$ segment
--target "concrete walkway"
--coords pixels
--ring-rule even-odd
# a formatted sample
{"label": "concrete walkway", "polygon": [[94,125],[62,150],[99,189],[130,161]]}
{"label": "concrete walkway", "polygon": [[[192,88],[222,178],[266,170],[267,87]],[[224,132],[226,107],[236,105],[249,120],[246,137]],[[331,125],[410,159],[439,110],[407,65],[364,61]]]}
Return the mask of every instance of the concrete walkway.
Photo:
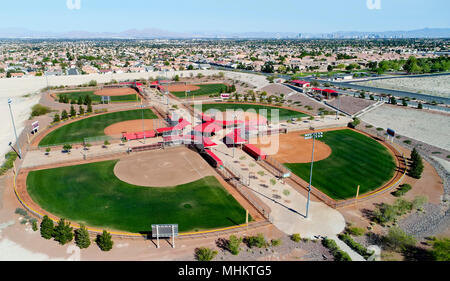
{"label": "concrete walkway", "polygon": [[270,207],[272,211],[270,221],[279,229],[287,234],[299,233],[303,237],[313,238],[318,235],[327,236],[333,236],[343,231],[345,227],[345,219],[340,213],[321,202],[311,202],[309,212],[309,218],[305,219],[307,199],[295,190],[292,186],[277,179],[260,165],[252,158],[240,149],[235,149],[235,156],[233,159],[233,149],[229,148],[224,145],[220,145],[212,150],[228,165],[232,165],[233,170],[237,171],[245,178],[250,178],[249,188],[265,203]]}

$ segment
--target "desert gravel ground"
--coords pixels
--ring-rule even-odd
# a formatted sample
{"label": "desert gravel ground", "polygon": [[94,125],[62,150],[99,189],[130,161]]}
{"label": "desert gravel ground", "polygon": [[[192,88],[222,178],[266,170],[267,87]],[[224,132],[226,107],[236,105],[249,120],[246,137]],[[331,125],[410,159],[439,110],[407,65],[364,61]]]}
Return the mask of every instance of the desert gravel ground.
{"label": "desert gravel ground", "polygon": [[450,116],[441,114],[435,114],[412,109],[404,108],[397,106],[384,105],[360,117],[362,120],[376,127],[380,127],[385,129],[390,128],[394,130],[399,134],[427,143],[446,150],[450,150]]}
{"label": "desert gravel ground", "polygon": [[439,76],[437,77],[409,78],[401,78],[389,79],[375,80],[364,82],[360,82],[356,84],[380,88],[384,88],[393,90],[397,90],[406,91],[428,95],[450,98],[450,76]]}

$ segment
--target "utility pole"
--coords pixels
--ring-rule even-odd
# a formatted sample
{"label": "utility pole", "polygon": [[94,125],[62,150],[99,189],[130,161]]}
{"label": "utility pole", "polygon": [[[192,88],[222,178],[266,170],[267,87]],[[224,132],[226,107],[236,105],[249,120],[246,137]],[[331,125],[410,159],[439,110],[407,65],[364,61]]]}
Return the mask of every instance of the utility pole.
{"label": "utility pole", "polygon": [[305,135],[305,140],[312,139],[313,139],[312,159],[311,164],[310,179],[308,189],[308,196],[306,208],[306,214],[305,218],[308,218],[309,214],[310,198],[311,189],[312,185],[312,176],[314,160],[315,143],[315,139],[317,138],[321,138],[323,137],[323,133],[321,132],[317,132],[319,133],[314,133]]}
{"label": "utility pole", "polygon": [[18,148],[19,156],[20,159],[22,159],[22,155],[20,145],[17,134],[15,125],[14,118],[12,112],[11,106],[12,102],[12,99],[10,98],[9,97],[8,102],[9,108],[12,122],[16,139],[16,143]]}

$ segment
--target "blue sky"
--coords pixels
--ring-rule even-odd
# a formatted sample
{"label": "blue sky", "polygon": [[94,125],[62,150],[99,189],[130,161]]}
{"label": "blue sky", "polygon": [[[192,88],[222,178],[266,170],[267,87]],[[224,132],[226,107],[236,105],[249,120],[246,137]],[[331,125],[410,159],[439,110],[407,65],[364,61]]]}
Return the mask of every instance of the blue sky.
{"label": "blue sky", "polygon": [[14,0],[1,3],[0,17],[3,22],[0,28],[12,27],[27,28],[32,30],[57,32],[79,30],[98,32],[103,31],[111,32],[132,29],[155,28],[172,31],[187,32],[199,31],[256,32],[262,31],[275,32],[290,32],[309,33],[343,31],[371,31],[408,30],[429,27],[450,27],[450,0],[381,0],[381,10],[371,10],[367,8],[366,0],[219,0],[173,0],[169,1],[139,0],[81,0],[81,10],[68,10],[65,0]]}

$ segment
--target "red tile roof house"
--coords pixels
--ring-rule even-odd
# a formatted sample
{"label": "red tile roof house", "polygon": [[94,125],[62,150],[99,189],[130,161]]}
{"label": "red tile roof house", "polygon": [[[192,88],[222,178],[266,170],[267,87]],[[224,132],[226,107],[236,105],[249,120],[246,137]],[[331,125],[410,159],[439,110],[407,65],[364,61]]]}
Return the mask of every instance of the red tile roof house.
{"label": "red tile roof house", "polygon": [[311,86],[310,82],[298,80],[294,80],[290,82],[292,85],[303,88],[307,88],[311,87]]}

